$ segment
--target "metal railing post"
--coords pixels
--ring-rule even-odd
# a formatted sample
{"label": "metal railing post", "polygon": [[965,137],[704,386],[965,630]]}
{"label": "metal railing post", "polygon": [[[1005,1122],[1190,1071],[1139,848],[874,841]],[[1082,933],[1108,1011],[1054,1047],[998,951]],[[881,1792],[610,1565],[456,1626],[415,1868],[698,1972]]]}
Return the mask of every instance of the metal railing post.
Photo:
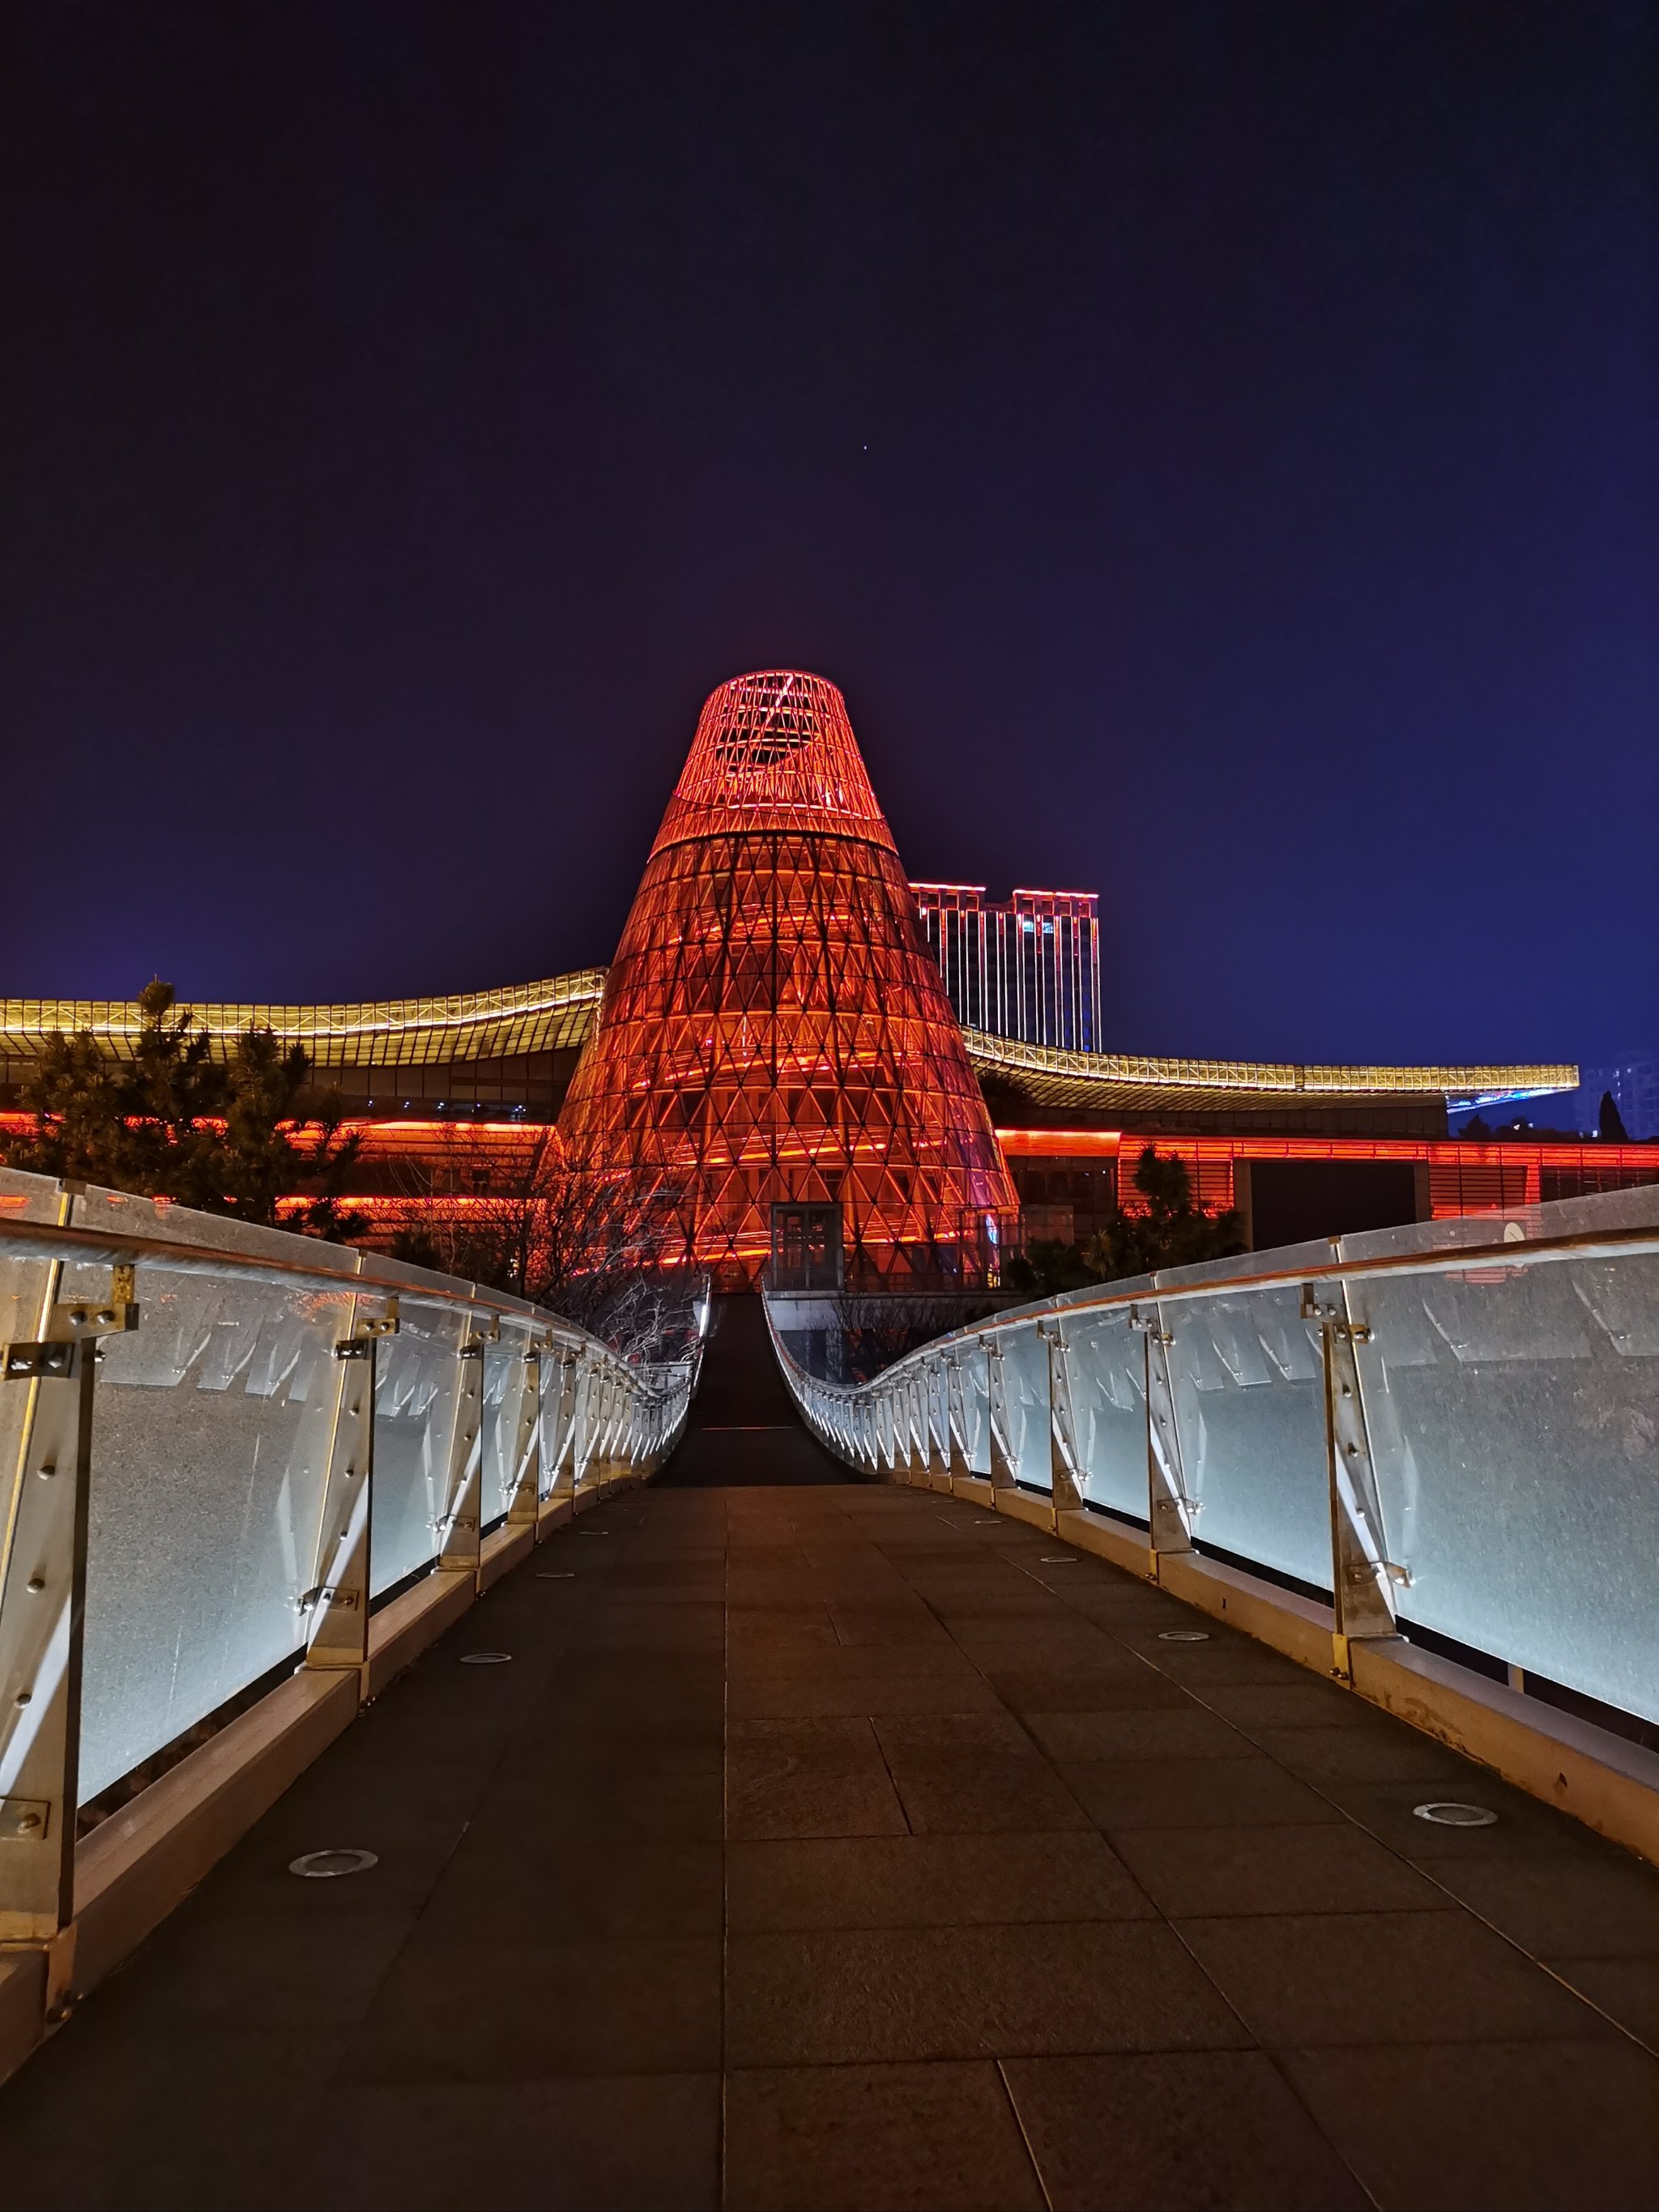
{"label": "metal railing post", "polygon": [[613,1480],[617,1473],[616,1453],[618,1434],[618,1386],[608,1363],[600,1363],[598,1373],[598,1405],[595,1467],[597,1480],[601,1486]]}
{"label": "metal railing post", "polygon": [[540,1402],[541,1347],[527,1337],[514,1361],[517,1417],[512,1427],[512,1456],[509,1464],[507,1522],[508,1526],[535,1525],[539,1510],[540,1465]]}
{"label": "metal railing post", "polygon": [[1163,1328],[1157,1306],[1146,1316],[1132,1308],[1129,1324],[1143,1333],[1146,1350],[1146,1398],[1147,1443],[1149,1546],[1153,1554],[1187,1553],[1194,1549],[1192,1522],[1196,1509],[1187,1490],[1169,1356],[1172,1335]]}
{"label": "metal railing post", "polygon": [[133,1267],[114,1267],[107,1301],[62,1301],[63,1262],[52,1262],[42,1304],[39,1338],[0,1347],[0,1387],[28,1392],[6,1518],[4,1559],[0,1564],[0,1947],[45,1954],[46,2017],[59,2016],[73,1984],[74,1884],[93,1422],[99,1337],[137,1328]]}
{"label": "metal railing post", "polygon": [[1003,1354],[1000,1340],[994,1336],[987,1340],[987,1419],[991,1482],[994,1488],[1014,1488],[1016,1480],[1007,1441],[1006,1379],[1003,1371]]}
{"label": "metal railing post", "polygon": [[894,1380],[887,1383],[885,1392],[889,1425],[889,1470],[892,1480],[908,1482],[909,1449],[907,1425],[908,1418],[902,1381]]}
{"label": "metal railing post", "polygon": [[477,1576],[482,1563],[482,1459],[485,1337],[470,1334],[457,1350],[459,1371],[451,1437],[446,1496],[437,1563],[441,1569],[468,1571]]}
{"label": "metal railing post", "polygon": [[580,1501],[581,1492],[589,1486],[599,1435],[599,1401],[602,1382],[590,1357],[585,1352],[578,1355],[573,1396],[571,1467],[572,1502]]}
{"label": "metal railing post", "polygon": [[890,1382],[878,1376],[872,1386],[878,1393],[875,1409],[878,1468],[883,1480],[897,1480],[899,1467],[899,1425],[895,1391]]}
{"label": "metal railing post", "polygon": [[948,1486],[951,1475],[948,1402],[948,1369],[941,1358],[930,1362],[926,1383],[929,1452],[928,1459],[930,1481],[934,1487]]}
{"label": "metal railing post", "polygon": [[550,1462],[544,1469],[548,1480],[547,1502],[573,1494],[575,1485],[575,1420],[580,1355],[563,1346],[557,1353],[558,1376],[555,1417],[555,1440]]}
{"label": "metal railing post", "polygon": [[1320,1322],[1324,1377],[1328,1476],[1331,1523],[1335,1669],[1345,1677],[1351,1674],[1350,1644],[1355,1641],[1391,1637],[1398,1632],[1393,1587],[1397,1571],[1390,1565],[1355,1346],[1371,1339],[1369,1325],[1354,1318],[1347,1283],[1340,1281],[1334,1299],[1322,1303],[1310,1285],[1302,1294],[1301,1316]]}
{"label": "metal railing post", "polygon": [[1079,1480],[1080,1468],[1066,1351],[1058,1323],[1040,1325],[1048,1352],[1051,1492],[1058,1531],[1058,1515],[1063,1510],[1082,1510],[1084,1503]]}
{"label": "metal railing post", "polygon": [[953,1480],[969,1473],[966,1439],[966,1418],[963,1407],[960,1358],[953,1352],[945,1360],[947,1452],[947,1471]]}
{"label": "metal railing post", "polygon": [[318,1668],[358,1668],[367,1663],[371,1594],[374,1416],[379,1340],[398,1331],[398,1300],[392,1297],[383,1316],[360,1319],[361,1299],[353,1297],[345,1335],[332,1347],[337,1370],[313,1587],[301,1602],[310,1614],[305,1664]]}

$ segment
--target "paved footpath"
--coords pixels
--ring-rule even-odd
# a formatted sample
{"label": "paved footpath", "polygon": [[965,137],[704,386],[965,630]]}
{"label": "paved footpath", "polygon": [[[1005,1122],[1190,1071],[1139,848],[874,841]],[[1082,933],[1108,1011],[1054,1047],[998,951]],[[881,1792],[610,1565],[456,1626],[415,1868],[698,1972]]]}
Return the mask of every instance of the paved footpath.
{"label": "paved footpath", "polygon": [[[504,1582],[333,1747],[137,1956],[0,2094],[0,2197],[9,2208],[292,2207],[995,2208],[1636,2208],[1658,2205],[1659,2039],[1659,1875],[1273,1654],[1035,1531],[933,1494],[844,1481],[800,1430],[704,1419],[665,1482],[586,1516]],[[375,1850],[372,1872],[327,1883],[293,1879],[288,1861],[327,1844]],[[1431,1828],[1413,1806],[1451,1796],[1497,1811],[1487,1830]],[[477,1649],[510,1650],[510,1666],[458,1665]]]}

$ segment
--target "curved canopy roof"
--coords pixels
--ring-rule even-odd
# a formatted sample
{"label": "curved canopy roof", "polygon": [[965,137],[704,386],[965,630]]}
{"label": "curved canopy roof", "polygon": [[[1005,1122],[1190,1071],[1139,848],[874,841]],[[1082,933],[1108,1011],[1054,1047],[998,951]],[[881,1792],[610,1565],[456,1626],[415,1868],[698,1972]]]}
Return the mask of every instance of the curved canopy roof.
{"label": "curved canopy roof", "polygon": [[[1073,1053],[969,1030],[964,1042],[976,1073],[1000,1077],[1039,1103],[1107,1111],[1136,1106],[1222,1108],[1296,1094],[1321,1103],[1417,1096],[1469,1100],[1546,1095],[1577,1087],[1579,1070],[1571,1063],[1442,1066],[1316,1066]],[[217,1038],[231,1041],[251,1026],[270,1027],[281,1040],[302,1044],[320,1067],[411,1066],[501,1058],[582,1045],[592,1031],[608,971],[589,969],[514,987],[440,997],[307,1007],[241,1004],[191,1006]],[[88,1030],[118,1059],[130,1056],[141,1019],[134,1001],[0,1000],[0,1054],[32,1058],[51,1035]]]}

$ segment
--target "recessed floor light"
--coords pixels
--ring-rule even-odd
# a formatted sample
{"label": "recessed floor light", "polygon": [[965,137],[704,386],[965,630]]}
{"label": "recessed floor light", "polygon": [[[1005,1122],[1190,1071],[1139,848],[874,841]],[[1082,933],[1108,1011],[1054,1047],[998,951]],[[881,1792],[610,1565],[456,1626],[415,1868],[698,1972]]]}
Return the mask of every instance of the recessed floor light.
{"label": "recessed floor light", "polygon": [[461,1655],[459,1663],[473,1666],[481,1666],[509,1663],[513,1656],[510,1653],[496,1650],[481,1650]]}
{"label": "recessed floor light", "polygon": [[1437,1825],[1472,1828],[1497,1825],[1498,1817],[1495,1812],[1482,1807],[1457,1802],[1431,1802],[1413,1807],[1413,1816]]}
{"label": "recessed floor light", "polygon": [[303,1854],[289,1863],[288,1871],[299,1877],[312,1879],[331,1879],[365,1872],[378,1864],[378,1854],[362,1849],[323,1848]]}
{"label": "recessed floor light", "polygon": [[1054,1565],[1066,1565],[1077,1563],[1073,1555],[1044,1555],[1040,1558],[1039,1564]]}
{"label": "recessed floor light", "polygon": [[1195,1630],[1178,1629],[1158,1632],[1158,1640],[1179,1643],[1194,1643],[1210,1640],[1209,1632]]}
{"label": "recessed floor light", "polygon": [[544,1571],[538,1573],[537,1578],[550,1580],[569,1579],[574,1578],[574,1571]]}

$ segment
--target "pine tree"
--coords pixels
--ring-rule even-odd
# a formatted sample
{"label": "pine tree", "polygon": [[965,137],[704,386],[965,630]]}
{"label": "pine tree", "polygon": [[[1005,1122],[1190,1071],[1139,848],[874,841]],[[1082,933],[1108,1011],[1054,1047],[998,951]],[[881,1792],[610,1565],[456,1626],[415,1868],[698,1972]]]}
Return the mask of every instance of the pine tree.
{"label": "pine tree", "polygon": [[1598,1139],[1602,1141],[1624,1144],[1630,1141],[1617,1103],[1610,1090],[1602,1093],[1598,1116]]}
{"label": "pine tree", "polygon": [[215,1057],[212,1036],[193,1014],[176,1009],[173,986],[156,980],[140,994],[141,1025],[129,1066],[109,1060],[88,1031],[53,1038],[22,1091],[21,1104],[34,1117],[33,1131],[4,1145],[0,1155],[14,1168],[171,1200],[198,1210],[269,1224],[278,1223],[280,1198],[302,1198],[304,1206],[283,1217],[283,1225],[338,1241],[359,1233],[364,1219],[345,1207],[342,1191],[362,1142],[355,1133],[342,1137],[340,1102],[331,1096],[307,1122],[298,1115],[312,1065],[302,1047],[282,1048],[269,1029],[246,1031],[227,1061]]}
{"label": "pine tree", "polygon": [[122,1072],[106,1057],[89,1032],[55,1035],[46,1047],[34,1073],[21,1088],[21,1104],[35,1117],[33,1133],[3,1141],[3,1157],[10,1166],[51,1176],[129,1188],[133,1153],[125,1121],[125,1085]]}
{"label": "pine tree", "polygon": [[1150,1144],[1141,1152],[1133,1176],[1134,1187],[1146,1202],[1144,1210],[1132,1214],[1118,1205],[1102,1230],[1084,1246],[1035,1239],[1023,1254],[1012,1255],[1004,1273],[1006,1288],[1027,1296],[1051,1296],[1098,1283],[1232,1255],[1243,1249],[1242,1216],[1235,1210],[1211,1212],[1194,1203],[1187,1168],[1176,1156],[1161,1154]]}
{"label": "pine tree", "polygon": [[1128,1213],[1120,1206],[1087,1248],[1085,1257],[1097,1279],[1109,1280],[1225,1256],[1243,1249],[1242,1216],[1235,1210],[1211,1212],[1195,1204],[1187,1169],[1176,1156],[1161,1154],[1151,1144],[1142,1151],[1133,1177],[1134,1187],[1146,1202],[1144,1212]]}

